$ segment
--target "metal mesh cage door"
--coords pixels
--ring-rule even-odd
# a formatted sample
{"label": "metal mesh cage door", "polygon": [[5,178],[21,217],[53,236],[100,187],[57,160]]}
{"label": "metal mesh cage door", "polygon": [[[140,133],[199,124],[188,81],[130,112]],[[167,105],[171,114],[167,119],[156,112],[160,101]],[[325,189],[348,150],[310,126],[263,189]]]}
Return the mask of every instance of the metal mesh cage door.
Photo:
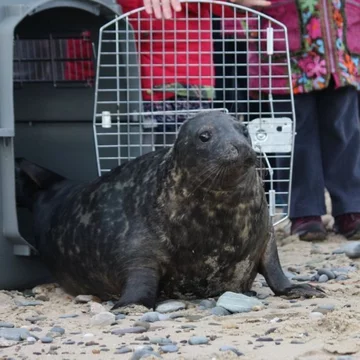
{"label": "metal mesh cage door", "polygon": [[263,176],[271,215],[275,225],[288,217],[289,210],[295,122],[288,42],[286,27],[268,16],[254,10],[226,2],[208,0],[182,1],[183,11],[175,14],[172,20],[159,20],[147,15],[144,8],[132,9],[103,26],[100,31],[97,65],[94,122],[95,141],[99,176],[115,167],[144,153],[172,145],[179,129],[184,120],[204,111],[226,111],[247,124],[254,148],[261,160],[259,170]]}

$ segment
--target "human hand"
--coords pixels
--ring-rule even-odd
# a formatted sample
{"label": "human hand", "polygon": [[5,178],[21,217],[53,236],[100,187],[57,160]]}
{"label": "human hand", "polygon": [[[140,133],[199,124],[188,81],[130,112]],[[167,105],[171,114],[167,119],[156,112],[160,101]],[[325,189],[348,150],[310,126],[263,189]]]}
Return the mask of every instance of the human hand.
{"label": "human hand", "polygon": [[146,12],[150,15],[154,13],[155,17],[158,19],[163,18],[167,19],[171,19],[172,15],[172,10],[177,11],[181,11],[181,7],[180,0],[143,0]]}
{"label": "human hand", "polygon": [[272,4],[270,3],[272,2],[265,0],[229,0],[230,2],[247,7],[249,7],[249,8],[258,6],[259,7],[266,7]]}

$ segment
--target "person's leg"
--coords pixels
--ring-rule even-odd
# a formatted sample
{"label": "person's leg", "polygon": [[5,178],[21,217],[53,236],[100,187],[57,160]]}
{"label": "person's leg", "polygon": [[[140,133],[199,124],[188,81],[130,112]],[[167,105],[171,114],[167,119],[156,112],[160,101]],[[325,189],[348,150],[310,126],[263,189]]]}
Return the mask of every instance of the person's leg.
{"label": "person's leg", "polygon": [[[292,233],[298,234],[302,240],[324,239],[326,236],[326,232],[321,220],[320,216],[325,213],[324,188],[324,183],[318,122],[317,109],[317,101],[315,93],[301,94],[294,96],[295,101],[296,123],[296,133],[294,151],[294,158],[292,172],[292,181],[290,211],[290,218],[292,222]],[[289,101],[283,102],[274,101],[274,112],[286,112],[291,113],[291,104]],[[284,157],[277,158],[277,168],[283,168],[289,167],[289,160]],[[286,170],[280,170],[278,174],[278,179],[285,179],[289,178],[289,172]],[[279,182],[278,189],[283,192],[287,191],[287,183]]]}
{"label": "person's leg", "polygon": [[330,194],[332,202],[332,211],[339,232],[349,238],[360,238],[360,123],[359,118],[358,95],[356,89],[352,87],[345,87],[338,89],[329,88],[319,95],[319,111],[320,133],[325,185]]}

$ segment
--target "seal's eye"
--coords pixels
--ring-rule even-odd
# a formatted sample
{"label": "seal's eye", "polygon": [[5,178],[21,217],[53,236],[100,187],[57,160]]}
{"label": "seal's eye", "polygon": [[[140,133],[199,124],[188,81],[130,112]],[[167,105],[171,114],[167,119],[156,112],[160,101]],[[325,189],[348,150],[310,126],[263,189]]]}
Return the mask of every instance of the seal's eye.
{"label": "seal's eye", "polygon": [[211,138],[211,133],[209,131],[206,131],[202,132],[199,136],[200,140],[203,142],[208,142]]}

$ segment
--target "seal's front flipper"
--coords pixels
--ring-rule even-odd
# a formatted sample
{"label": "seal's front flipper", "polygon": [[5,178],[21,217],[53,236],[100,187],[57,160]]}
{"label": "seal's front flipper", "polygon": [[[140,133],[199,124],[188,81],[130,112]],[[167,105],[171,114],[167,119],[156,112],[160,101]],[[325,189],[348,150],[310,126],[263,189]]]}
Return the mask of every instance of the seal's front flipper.
{"label": "seal's front flipper", "polygon": [[269,286],[274,293],[279,296],[283,295],[289,298],[298,298],[303,297],[307,298],[318,297],[325,297],[324,291],[319,287],[314,287],[308,284],[293,284],[285,275],[282,270],[280,263],[273,229],[270,230],[270,238],[261,260],[259,271],[265,278]]}
{"label": "seal's front flipper", "polygon": [[127,278],[123,293],[120,298],[115,304],[111,310],[115,310],[117,308],[135,304],[138,305],[143,305],[152,310],[155,306],[158,290],[159,278],[157,270],[150,268],[141,268],[133,269],[129,268],[128,272],[128,278]]}

